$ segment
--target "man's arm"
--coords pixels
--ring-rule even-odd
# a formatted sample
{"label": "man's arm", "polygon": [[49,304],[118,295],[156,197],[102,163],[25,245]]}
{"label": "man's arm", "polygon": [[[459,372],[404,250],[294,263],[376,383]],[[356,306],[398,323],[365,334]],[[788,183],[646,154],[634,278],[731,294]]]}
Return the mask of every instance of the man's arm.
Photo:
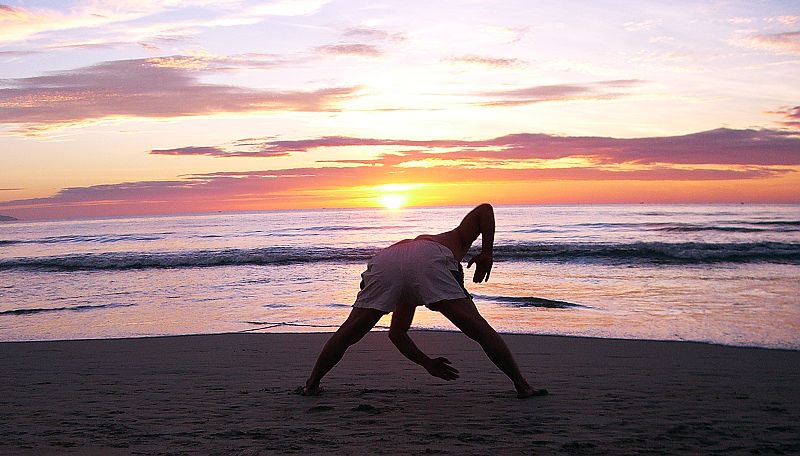
{"label": "man's arm", "polygon": [[480,234],[482,240],[482,251],[490,253],[493,251],[493,246],[495,230],[495,221],[493,209],[491,205],[487,203],[483,203],[470,211],[455,230],[458,233],[462,247],[465,249],[465,253]]}
{"label": "man's arm", "polygon": [[451,361],[441,357],[433,359],[429,357],[419,349],[410,337],[407,332],[410,327],[415,311],[415,306],[403,303],[397,306],[393,313],[389,333],[389,338],[402,354],[411,361],[422,366],[433,376],[447,380],[452,380],[458,378],[458,371],[449,365]]}
{"label": "man's arm", "polygon": [[495,231],[495,220],[492,205],[485,203],[478,206],[468,213],[457,228],[455,230],[459,235],[464,254],[479,235],[481,236],[481,250],[479,254],[473,257],[468,261],[467,268],[471,267],[473,263],[477,266],[473,278],[473,282],[478,283],[488,281],[491,271],[493,263],[493,247]]}

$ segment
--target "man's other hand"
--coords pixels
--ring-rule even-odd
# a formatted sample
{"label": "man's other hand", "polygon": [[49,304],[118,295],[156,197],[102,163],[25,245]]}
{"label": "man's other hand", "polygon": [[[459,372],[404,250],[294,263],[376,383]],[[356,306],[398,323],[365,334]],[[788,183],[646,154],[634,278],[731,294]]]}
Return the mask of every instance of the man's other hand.
{"label": "man's other hand", "polygon": [[450,381],[458,378],[458,370],[449,365],[450,361],[443,357],[439,357],[430,360],[424,367],[433,376]]}

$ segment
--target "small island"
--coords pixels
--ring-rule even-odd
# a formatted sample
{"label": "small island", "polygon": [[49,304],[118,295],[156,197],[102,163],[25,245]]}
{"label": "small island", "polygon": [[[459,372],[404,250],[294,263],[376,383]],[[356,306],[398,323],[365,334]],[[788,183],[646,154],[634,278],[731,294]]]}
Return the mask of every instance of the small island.
{"label": "small island", "polygon": [[9,221],[17,221],[18,219],[14,217],[2,215],[0,215],[0,222]]}

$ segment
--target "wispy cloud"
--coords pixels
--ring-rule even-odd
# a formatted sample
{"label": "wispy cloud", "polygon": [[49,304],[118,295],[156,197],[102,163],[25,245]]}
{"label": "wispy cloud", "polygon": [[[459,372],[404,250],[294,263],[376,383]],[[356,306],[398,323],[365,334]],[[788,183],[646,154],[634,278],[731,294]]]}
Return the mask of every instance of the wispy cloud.
{"label": "wispy cloud", "polygon": [[[221,156],[237,156],[270,157],[287,155],[294,152],[306,152],[314,149],[325,148],[334,149],[348,147],[388,146],[436,148],[463,147],[468,147],[481,142],[450,140],[407,140],[363,138],[340,136],[324,136],[326,137],[296,140],[277,140],[273,138],[252,138],[240,139],[233,142],[233,149],[228,146],[208,146],[220,152],[212,155]],[[211,155],[202,150],[195,154],[192,146],[188,148],[168,149],[167,151],[174,150],[178,153],[165,153],[161,150],[152,150],[150,154],[177,155]],[[255,148],[255,150],[242,150],[242,148]]]}
{"label": "wispy cloud", "polygon": [[517,67],[526,65],[524,61],[516,58],[505,58],[485,56],[475,55],[463,55],[445,59],[449,62],[459,64],[467,64],[494,67]]}
{"label": "wispy cloud", "polygon": [[378,57],[382,55],[382,51],[377,47],[373,45],[360,43],[342,43],[338,44],[324,45],[316,48],[319,53],[328,55],[343,56]]}
{"label": "wispy cloud", "polygon": [[274,1],[263,2],[254,6],[245,9],[245,13],[249,15],[262,16],[303,16],[312,14],[317,12],[324,6],[331,2],[329,0],[272,0]]}
{"label": "wispy cloud", "polygon": [[4,51],[0,51],[0,57],[8,57],[15,58],[27,56],[36,54],[42,51],[30,50],[6,50]]}
{"label": "wispy cloud", "polygon": [[47,8],[20,8],[3,5],[0,9],[0,43],[20,41],[33,37],[40,34],[64,30],[95,27],[133,20],[148,16],[164,9],[155,2],[142,2],[138,5],[131,3],[127,6],[119,2],[107,2],[106,4],[95,2],[79,6],[66,11]]}
{"label": "wispy cloud", "polygon": [[199,80],[200,71],[211,68],[221,70],[236,62],[225,60],[175,56],[163,58],[112,61],[42,76],[3,80],[0,92],[0,124],[21,126],[27,132],[115,117],[165,118],[195,116],[219,113],[237,113],[267,111],[323,111],[336,109],[340,102],[353,96],[358,89],[354,87],[337,87],[306,91],[266,90],[235,86],[205,83]]}
{"label": "wispy cloud", "polygon": [[654,62],[667,63],[684,62],[690,60],[696,60],[696,55],[687,52],[677,51],[638,51],[630,56],[631,61],[636,62],[650,63]]}
{"label": "wispy cloud", "polygon": [[347,38],[351,38],[359,40],[382,41],[392,41],[397,42],[404,41],[406,38],[404,34],[396,32],[389,32],[381,29],[360,27],[354,27],[346,30],[341,34]]}
{"label": "wispy cloud", "polygon": [[631,21],[623,23],[623,28],[627,31],[633,32],[638,31],[648,31],[660,25],[663,21],[660,19],[646,19],[648,20],[635,21]]}
{"label": "wispy cloud", "polygon": [[800,23],[800,15],[783,15],[779,16],[774,16],[765,18],[765,21],[768,22],[778,23],[784,25],[794,25]]}
{"label": "wispy cloud", "polygon": [[[99,2],[86,0],[63,8],[27,7],[23,8],[0,5],[0,44],[41,39],[58,32],[69,30],[79,30],[83,33],[100,32],[109,42],[148,42],[159,37],[196,34],[198,29],[239,25],[254,24],[270,17],[306,16],[315,13],[325,6],[331,0],[275,0],[262,2],[252,5],[242,0],[172,0],[168,1],[146,0],[135,1],[117,0]],[[190,18],[170,21],[149,19],[166,12],[178,18],[184,10],[188,13],[183,15]]]}
{"label": "wispy cloud", "polygon": [[775,111],[768,112],[772,114],[777,114],[783,117],[783,121],[778,121],[777,124],[786,127],[796,129],[800,129],[800,106],[796,106],[792,107],[785,107]]}
{"label": "wispy cloud", "polygon": [[733,40],[733,43],[739,46],[758,50],[762,50],[777,54],[800,54],[800,31],[789,32],[770,34],[752,34],[738,37]]}
{"label": "wispy cloud", "polygon": [[629,80],[615,80],[603,81],[585,84],[567,84],[543,85],[507,90],[482,92],[476,95],[492,99],[479,104],[486,106],[508,106],[523,105],[546,102],[559,101],[586,100],[592,99],[597,100],[618,98],[629,94],[616,90],[632,88],[645,83],[641,80],[631,79]]}
{"label": "wispy cloud", "polygon": [[278,150],[270,146],[269,143],[258,139],[244,139],[225,146],[191,146],[169,149],[155,149],[150,151],[150,154],[157,155],[171,155],[176,156],[197,155],[217,157],[278,157],[290,155],[290,151],[282,150]]}

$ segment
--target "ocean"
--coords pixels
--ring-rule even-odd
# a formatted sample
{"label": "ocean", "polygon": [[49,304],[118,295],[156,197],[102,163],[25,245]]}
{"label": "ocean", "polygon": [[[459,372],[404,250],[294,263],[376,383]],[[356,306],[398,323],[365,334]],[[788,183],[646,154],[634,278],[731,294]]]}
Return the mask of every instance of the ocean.
{"label": "ocean", "polygon": [[[356,294],[365,262],[379,249],[400,240],[453,229],[470,207],[300,210],[36,222],[0,223],[0,341],[17,341],[131,337],[232,332],[276,332],[333,331],[345,319]],[[635,205],[495,206],[497,225],[494,269],[487,284],[466,283],[481,313],[501,332],[639,339],[696,341],[730,345],[800,350],[800,205]],[[456,330],[439,314],[419,307],[413,328]],[[388,327],[389,317],[383,318],[378,328]]]}

